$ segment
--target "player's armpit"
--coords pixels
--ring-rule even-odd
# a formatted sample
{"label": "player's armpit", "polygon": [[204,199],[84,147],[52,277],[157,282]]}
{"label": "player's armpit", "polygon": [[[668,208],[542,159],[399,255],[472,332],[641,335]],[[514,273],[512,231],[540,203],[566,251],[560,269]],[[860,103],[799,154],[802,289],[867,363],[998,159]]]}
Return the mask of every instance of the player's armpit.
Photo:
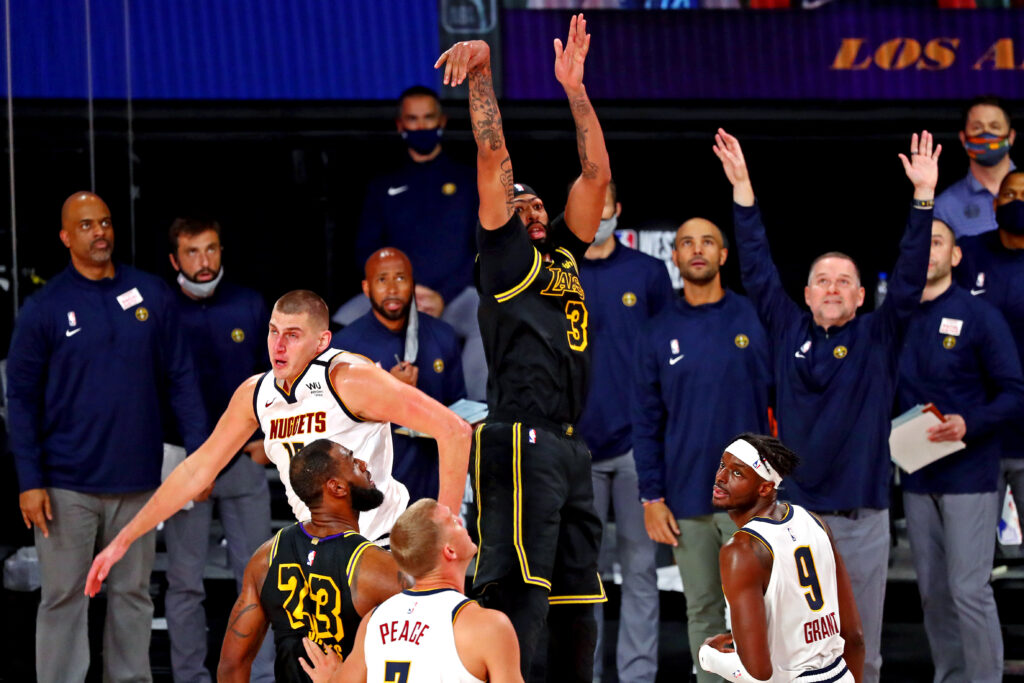
{"label": "player's armpit", "polygon": [[518,641],[513,626],[506,615],[495,610],[486,609],[474,603],[463,608],[454,624],[455,643],[459,657],[468,672],[477,678],[495,683],[523,683],[520,669],[520,653]]}
{"label": "player's armpit", "polygon": [[739,532],[720,550],[720,567],[723,589],[731,609],[733,643],[745,670],[755,679],[768,680],[772,677],[772,667],[768,637],[767,617],[764,600],[764,592],[771,569],[755,544],[761,543],[748,534]]}
{"label": "player's armpit", "polygon": [[349,409],[363,419],[385,422],[392,422],[429,435],[437,441],[439,457],[439,487],[438,502],[456,511],[460,508],[467,474],[472,431],[469,425],[446,407],[417,389],[404,384],[382,369],[370,365],[338,363],[331,371],[331,381],[336,391]]}
{"label": "player's armpit", "polygon": [[232,610],[222,646],[217,675],[219,682],[243,682],[249,680],[252,663],[264,640],[269,624],[260,601],[260,594],[269,566],[269,553],[274,539],[270,539],[256,551],[246,567],[241,591]]}
{"label": "player's armpit", "polygon": [[407,587],[405,576],[399,569],[391,553],[376,547],[369,547],[364,551],[352,573],[350,583],[353,605],[360,616],[365,615],[385,600]]}

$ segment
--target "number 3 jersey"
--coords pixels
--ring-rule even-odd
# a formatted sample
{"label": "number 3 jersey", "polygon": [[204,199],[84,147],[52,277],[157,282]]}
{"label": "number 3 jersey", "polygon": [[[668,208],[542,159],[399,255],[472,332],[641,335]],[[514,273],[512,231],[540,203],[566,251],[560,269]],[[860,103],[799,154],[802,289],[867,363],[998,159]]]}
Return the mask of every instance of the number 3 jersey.
{"label": "number 3 jersey", "polygon": [[822,525],[801,506],[786,504],[789,510],[781,521],[756,516],[736,533],[748,533],[766,545],[773,557],[772,571],[764,597],[767,616],[768,637],[773,669],[772,682],[799,680],[803,683],[816,683],[827,680],[844,681],[845,663],[842,658],[845,643],[840,634],[840,617],[835,558],[829,538]]}
{"label": "number 3 jersey", "polygon": [[299,656],[306,657],[302,641],[304,636],[346,658],[350,654],[361,618],[354,608],[350,587],[351,579],[363,552],[372,545],[355,530],[322,538],[312,537],[299,522],[279,531],[271,547],[268,572],[260,593],[260,601],[272,627],[276,652],[275,667],[275,680],[287,683],[309,681],[299,664]]}
{"label": "number 3 jersey", "polygon": [[460,658],[455,644],[454,625],[463,607],[474,602],[455,590],[442,588],[422,591],[406,590],[388,599],[375,609],[367,624],[364,643],[364,653],[367,670],[367,681],[394,681],[400,683],[483,683],[467,671]]}
{"label": "number 3 jersey", "polygon": [[265,436],[264,445],[269,459],[276,465],[296,520],[310,520],[309,510],[294,492],[290,484],[289,469],[291,458],[308,443],[324,437],[351,450],[355,457],[366,462],[375,485],[384,495],[384,501],[377,509],[360,513],[359,522],[361,533],[373,541],[389,533],[395,521],[408,504],[408,492],[404,485],[392,478],[393,450],[389,423],[363,420],[350,412],[335,390],[330,380],[330,370],[336,363],[373,364],[361,355],[329,348],[313,360],[292,383],[290,392],[285,392],[270,371],[260,378],[254,393],[254,411]]}
{"label": "number 3 jersey", "polygon": [[477,285],[481,295],[478,316],[489,372],[487,398],[493,419],[508,421],[512,418],[537,417],[557,423],[576,423],[581,413],[587,389],[589,369],[588,313],[577,264],[588,246],[573,234],[561,215],[548,225],[548,242],[543,253],[530,242],[525,227],[515,213],[505,225],[495,230],[486,230],[478,225],[477,237],[480,254],[477,264]]}

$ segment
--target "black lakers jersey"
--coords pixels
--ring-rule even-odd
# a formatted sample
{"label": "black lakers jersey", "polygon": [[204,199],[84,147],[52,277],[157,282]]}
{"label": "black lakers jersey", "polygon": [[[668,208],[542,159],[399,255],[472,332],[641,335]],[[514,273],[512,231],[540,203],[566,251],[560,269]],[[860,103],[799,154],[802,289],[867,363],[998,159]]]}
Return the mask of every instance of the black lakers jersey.
{"label": "black lakers jersey", "polygon": [[533,246],[519,217],[514,214],[503,227],[489,232],[478,225],[477,285],[481,295],[478,316],[489,371],[488,386],[488,404],[492,414],[539,417],[558,423],[575,423],[581,413],[588,385],[590,344],[586,303],[577,264],[588,246],[574,235],[560,216],[549,224],[546,255]]}
{"label": "black lakers jersey", "polygon": [[310,535],[301,524],[297,523],[279,531],[272,544],[269,569],[261,591],[260,599],[273,630],[276,654],[275,675],[277,681],[289,683],[308,682],[309,678],[299,665],[299,656],[306,657],[302,642],[303,636],[346,657],[351,650],[361,618],[355,610],[350,591],[350,578],[363,552],[372,545],[354,530],[319,539]]}

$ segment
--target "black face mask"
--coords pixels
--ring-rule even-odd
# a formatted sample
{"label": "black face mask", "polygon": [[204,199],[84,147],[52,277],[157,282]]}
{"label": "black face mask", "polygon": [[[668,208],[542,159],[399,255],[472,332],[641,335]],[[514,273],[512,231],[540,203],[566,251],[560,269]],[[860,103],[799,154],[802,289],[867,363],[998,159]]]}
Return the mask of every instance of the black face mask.
{"label": "black face mask", "polygon": [[1017,199],[996,207],[995,213],[998,228],[1014,235],[1024,235],[1024,200]]}
{"label": "black face mask", "polygon": [[426,155],[433,151],[439,143],[443,133],[443,128],[439,127],[434,129],[408,130],[401,133],[402,138],[404,139],[409,148],[422,155]]}

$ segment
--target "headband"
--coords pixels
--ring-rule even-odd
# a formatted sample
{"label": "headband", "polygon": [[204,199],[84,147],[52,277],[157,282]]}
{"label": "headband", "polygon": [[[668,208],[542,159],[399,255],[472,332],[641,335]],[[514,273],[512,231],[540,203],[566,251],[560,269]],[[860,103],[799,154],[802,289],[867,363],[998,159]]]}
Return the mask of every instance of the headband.
{"label": "headband", "polygon": [[772,482],[778,487],[782,481],[782,477],[775,471],[768,464],[761,456],[755,447],[744,439],[737,439],[728,446],[725,450],[742,461],[754,470],[759,476],[768,481]]}

